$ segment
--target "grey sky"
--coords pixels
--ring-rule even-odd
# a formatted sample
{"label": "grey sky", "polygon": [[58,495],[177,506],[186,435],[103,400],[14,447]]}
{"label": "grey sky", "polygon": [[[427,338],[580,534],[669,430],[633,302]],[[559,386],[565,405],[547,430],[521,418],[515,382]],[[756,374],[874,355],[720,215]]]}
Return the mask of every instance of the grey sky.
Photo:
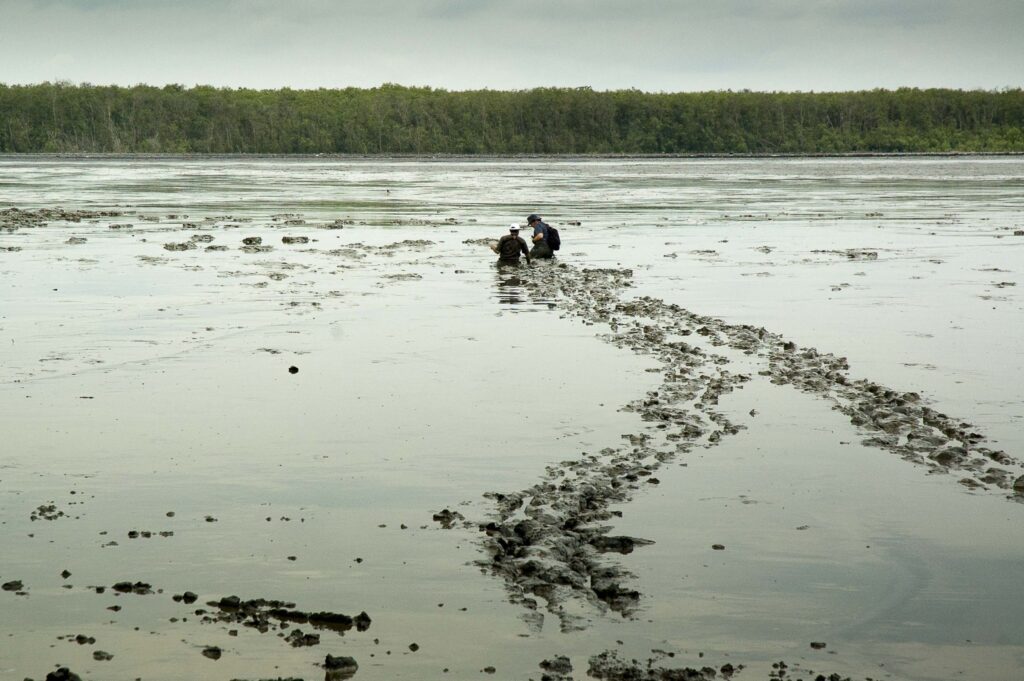
{"label": "grey sky", "polygon": [[738,90],[834,90],[915,87],[997,88],[1024,87],[1024,0],[428,0],[0,0],[0,81],[10,84],[62,80],[108,84],[208,84],[238,87],[366,87],[388,82],[452,89],[516,89],[543,86],[590,86],[596,89],[636,88],[651,91]]}

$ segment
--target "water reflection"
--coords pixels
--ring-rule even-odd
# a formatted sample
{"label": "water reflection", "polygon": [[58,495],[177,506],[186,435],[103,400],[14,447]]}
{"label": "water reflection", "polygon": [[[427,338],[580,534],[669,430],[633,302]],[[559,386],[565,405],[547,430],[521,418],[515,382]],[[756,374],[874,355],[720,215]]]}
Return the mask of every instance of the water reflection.
{"label": "water reflection", "polygon": [[531,275],[537,265],[528,265],[524,263],[495,263],[496,277],[496,296],[500,305],[511,305],[515,311],[530,311],[541,305],[551,310],[556,307],[556,292],[544,287]]}

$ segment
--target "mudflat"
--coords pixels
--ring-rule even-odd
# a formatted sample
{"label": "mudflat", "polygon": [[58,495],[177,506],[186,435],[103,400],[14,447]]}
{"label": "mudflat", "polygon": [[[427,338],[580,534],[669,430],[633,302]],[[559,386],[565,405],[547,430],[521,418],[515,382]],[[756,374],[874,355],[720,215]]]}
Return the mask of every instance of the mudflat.
{"label": "mudflat", "polygon": [[[1024,423],[1021,268],[1024,258],[1024,160],[1016,158],[558,160],[124,159],[0,156],[0,357],[0,679],[789,678],[928,680],[1014,678],[1024,660]],[[560,230],[564,247],[553,262],[499,269],[487,244],[535,211]]]}

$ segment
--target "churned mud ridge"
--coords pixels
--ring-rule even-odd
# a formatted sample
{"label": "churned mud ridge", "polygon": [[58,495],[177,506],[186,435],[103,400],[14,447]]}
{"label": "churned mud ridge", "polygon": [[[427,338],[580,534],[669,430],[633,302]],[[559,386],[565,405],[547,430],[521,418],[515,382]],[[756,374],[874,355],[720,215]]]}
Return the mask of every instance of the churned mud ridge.
{"label": "churned mud ridge", "polygon": [[511,600],[528,608],[527,620],[538,627],[544,622],[537,599],[544,600],[547,611],[557,616],[564,631],[583,627],[584,618],[567,607],[572,601],[586,601],[602,612],[610,610],[630,618],[639,604],[641,593],[628,584],[633,575],[606,556],[611,553],[625,554],[652,542],[641,538],[610,535],[611,527],[603,524],[622,513],[610,507],[630,500],[636,492],[660,482],[654,474],[663,463],[698,445],[710,446],[741,428],[715,409],[720,396],[748,382],[751,376],[727,370],[728,358],[703,350],[680,339],[692,330],[647,324],[618,322],[613,318],[621,312],[620,291],[629,285],[631,272],[623,270],[587,270],[556,266],[540,267],[526,275],[526,285],[543,298],[560,293],[562,309],[588,323],[608,322],[615,333],[605,337],[611,342],[654,357],[662,363],[660,388],[625,406],[650,424],[652,433],[624,434],[625,443],[549,467],[544,480],[527,489],[511,493],[493,492],[484,495],[496,501],[496,519],[480,525],[486,535],[485,546],[491,558],[483,563],[507,582]]}
{"label": "churned mud ridge", "polygon": [[119,217],[126,214],[120,211],[67,210],[59,207],[53,208],[43,208],[35,210],[24,210],[13,207],[6,209],[0,210],[0,230],[12,232],[22,228],[36,228],[45,226],[52,222],[65,222],[78,223],[84,220],[111,217]]}
{"label": "churned mud ridge", "polygon": [[699,446],[710,447],[743,428],[717,410],[719,398],[759,376],[827,399],[865,434],[864,444],[884,448],[938,472],[954,472],[965,476],[960,482],[971,487],[997,486],[1024,497],[1024,477],[996,464],[1020,467],[1008,454],[982,446],[984,437],[966,424],[932,409],[919,394],[893,390],[871,381],[849,379],[846,359],[804,348],[764,328],[726,323],[647,296],[625,301],[621,293],[631,285],[631,270],[583,269],[555,263],[523,270],[523,281],[532,296],[557,301],[562,310],[588,324],[605,324],[612,332],[601,336],[609,342],[658,359],[662,381],[658,389],[624,406],[649,425],[648,432],[623,435],[627,443],[548,467],[544,480],[522,491],[486,493],[495,503],[494,519],[479,524],[489,558],[482,565],[505,580],[512,601],[527,608],[526,620],[535,626],[542,626],[539,598],[567,631],[584,626],[584,618],[566,606],[576,600],[629,617],[636,611],[642,594],[630,585],[631,574],[606,556],[609,552],[627,553],[650,542],[642,539],[610,535],[609,520],[620,514],[611,507],[626,502],[647,485],[660,483],[654,474],[662,464]]}
{"label": "churned mud ridge", "polygon": [[[625,661],[615,651],[606,651],[590,658],[587,673],[588,677],[608,681],[707,681],[737,679],[741,677],[747,681],[771,681],[787,679],[795,679],[803,681],[854,681],[849,677],[835,673],[821,672],[807,668],[801,664],[788,664],[784,661],[772,663],[767,675],[751,675],[750,670],[744,671],[744,665],[724,664],[717,668],[705,665],[699,668],[661,666],[664,661],[663,657],[653,657],[643,662],[635,659]],[[566,681],[572,677],[562,676],[552,676],[550,681]],[[866,677],[866,681],[871,681],[871,677]]]}
{"label": "churned mud ridge", "polygon": [[[777,333],[749,325],[732,324],[648,297],[598,306],[589,301],[591,294],[579,291],[578,275],[564,276],[572,270],[564,266],[548,270],[566,282],[558,282],[563,295],[582,300],[568,307],[587,319],[609,323],[614,333],[613,342],[656,353],[660,344],[664,363],[672,363],[671,351],[695,352],[673,336],[696,333],[712,346],[727,346],[757,359],[760,375],[779,385],[790,385],[828,400],[867,436],[862,443],[886,449],[936,472],[951,472],[966,476],[960,481],[969,488],[990,486],[1013,491],[1018,497],[1024,494],[1024,478],[1021,474],[1022,462],[1003,451],[984,446],[986,438],[970,424],[935,410],[919,393],[895,390],[870,380],[851,380],[847,359],[800,346]],[[623,275],[609,272],[610,286],[594,282],[596,270],[583,270],[582,277],[591,288],[616,291],[622,288],[615,283]],[[698,390],[703,383],[714,384],[715,378],[702,378],[691,386]],[[641,333],[647,343],[636,341]]]}
{"label": "churned mud ridge", "polygon": [[[258,599],[243,600],[236,596],[228,596],[216,601],[211,601],[206,604],[216,610],[199,612],[203,623],[220,623],[235,624],[256,629],[262,633],[266,633],[275,627],[275,621],[282,631],[289,629],[291,624],[307,624],[316,629],[330,630],[342,635],[353,628],[360,632],[366,631],[371,626],[371,617],[364,611],[354,616],[331,612],[306,612],[295,609],[295,604],[276,600]],[[314,645],[319,644],[319,634],[305,634],[300,630],[294,629],[284,638],[294,647]]]}

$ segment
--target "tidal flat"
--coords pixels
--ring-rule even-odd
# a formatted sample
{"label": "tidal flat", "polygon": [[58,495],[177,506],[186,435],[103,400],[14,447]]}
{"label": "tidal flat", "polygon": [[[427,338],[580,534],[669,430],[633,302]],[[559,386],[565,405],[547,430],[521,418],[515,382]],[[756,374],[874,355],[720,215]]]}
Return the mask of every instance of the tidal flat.
{"label": "tidal flat", "polygon": [[[1014,679],[1024,667],[1024,304],[1024,158],[458,160],[0,156],[0,575],[0,679],[41,681],[61,667],[93,681],[225,679],[711,679]],[[535,211],[560,230],[564,246],[554,262],[498,269],[486,244]],[[327,655],[355,663],[324,669]]]}

